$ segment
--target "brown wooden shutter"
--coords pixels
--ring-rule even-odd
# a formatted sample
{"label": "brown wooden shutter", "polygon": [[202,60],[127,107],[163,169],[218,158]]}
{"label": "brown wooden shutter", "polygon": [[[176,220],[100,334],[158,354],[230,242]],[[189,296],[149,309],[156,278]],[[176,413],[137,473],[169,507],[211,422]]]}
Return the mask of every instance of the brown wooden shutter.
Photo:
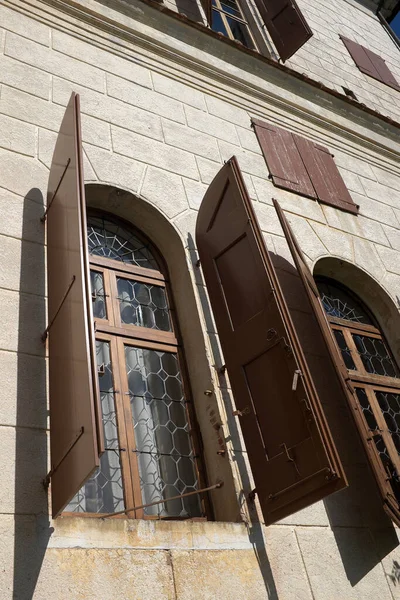
{"label": "brown wooden shutter", "polygon": [[253,118],[252,123],[271,176],[274,185],[292,191],[311,197],[315,197],[315,192],[308,174],[294,140],[291,132]]}
{"label": "brown wooden shutter", "polygon": [[284,61],[290,58],[313,34],[295,0],[255,0],[256,5],[279,54],[281,59]]}
{"label": "brown wooden shutter", "polygon": [[79,105],[79,97],[73,93],[66,110],[57,139],[50,172],[48,188],[47,221],[48,322],[50,409],[51,471],[52,512],[53,518],[57,516],[99,464],[99,455],[104,449],[95,357],[95,345],[91,308],[82,158]]}
{"label": "brown wooden shutter", "polygon": [[[287,220],[277,201],[273,200],[274,204],[299,275],[302,282],[302,287],[307,293],[309,300],[309,304],[313,312],[313,329],[307,328],[298,328],[312,340],[313,346],[311,353],[307,358],[314,375],[314,381],[325,387],[326,394],[330,399],[330,407],[334,407],[338,399],[338,389],[340,386],[339,394],[344,395],[354,419],[382,497],[384,509],[399,527],[400,524],[398,503],[394,497],[392,489],[385,473],[372,436],[358,408],[358,401],[347,370],[336,344],[329,324],[316,286],[311,273],[305,261],[300,248]],[[322,371],[318,374],[319,360],[315,345],[318,339],[315,329],[319,329],[319,337],[324,338],[324,346],[331,357],[331,361],[336,373],[336,381],[324,381],[326,375]],[[299,291],[294,290],[293,281],[290,285],[292,299],[301,297]],[[292,309],[291,313],[296,322],[296,312]],[[282,284],[284,278],[279,277]],[[303,346],[308,343],[303,340]],[[299,320],[303,320],[301,314]]]}
{"label": "brown wooden shutter", "polygon": [[295,192],[357,215],[359,208],[352,199],[328,149],[307,139],[283,129],[253,118],[252,123],[269,170],[272,181],[278,187]]}
{"label": "brown wooden shutter", "polygon": [[210,27],[211,27],[212,23],[212,4],[211,0],[200,0],[202,6],[205,13],[207,22]]}
{"label": "brown wooden shutter", "polygon": [[366,52],[364,47],[357,43],[343,36],[340,36],[347,49],[360,71],[374,78],[379,79],[379,75],[375,67],[372,63]]}
{"label": "brown wooden shutter", "polygon": [[235,157],[220,170],[211,184],[200,207],[196,230],[197,245],[237,408],[241,413],[240,422],[258,495],[266,524],[270,524],[346,486],[346,479],[328,429],[313,382],[278,280],[270,259]]}
{"label": "brown wooden shutter", "polygon": [[379,55],[359,44],[342,36],[340,36],[342,40],[360,71],[389,86],[400,91],[400,86],[390,71],[385,62]]}
{"label": "brown wooden shutter", "polygon": [[311,180],[315,193],[315,197],[321,202],[344,210],[357,215],[359,207],[354,202],[351,197],[334,161],[333,157],[327,148],[296,135],[293,135],[295,142],[300,154],[306,170]]}
{"label": "brown wooden shutter", "polygon": [[387,85],[397,90],[400,90],[400,86],[387,66],[383,58],[375,53],[368,49],[366,49],[369,57],[371,61],[379,75],[380,80]]}

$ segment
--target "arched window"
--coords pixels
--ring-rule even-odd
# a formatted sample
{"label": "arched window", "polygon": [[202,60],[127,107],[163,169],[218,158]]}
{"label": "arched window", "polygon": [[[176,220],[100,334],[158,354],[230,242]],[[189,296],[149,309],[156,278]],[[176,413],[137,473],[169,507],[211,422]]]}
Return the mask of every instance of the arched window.
{"label": "arched window", "polygon": [[[179,342],[179,335],[166,273],[160,257],[146,238],[131,227],[108,215],[94,213],[88,215],[87,221],[93,313],[95,325],[97,360],[102,414],[106,450],[101,457],[100,467],[83,486],[66,508],[66,512],[111,513],[184,494],[200,488],[200,473],[197,442],[195,438],[189,391],[184,376],[184,364]],[[188,518],[205,516],[203,502],[197,494],[134,511],[128,512],[126,516],[155,518],[160,517]]]}
{"label": "arched window", "polygon": [[365,420],[365,424],[370,434],[369,440],[373,442],[379,458],[384,485],[390,484],[392,494],[399,505],[400,497],[400,371],[379,327],[374,317],[360,299],[344,286],[331,279],[318,276],[316,281],[326,313],[358,399],[359,409]]}

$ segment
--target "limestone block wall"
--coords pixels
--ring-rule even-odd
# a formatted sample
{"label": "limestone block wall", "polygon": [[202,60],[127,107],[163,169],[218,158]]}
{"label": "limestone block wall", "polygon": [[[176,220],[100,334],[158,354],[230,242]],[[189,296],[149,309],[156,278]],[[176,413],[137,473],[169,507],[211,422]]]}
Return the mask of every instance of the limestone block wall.
{"label": "limestone block wall", "polygon": [[[396,530],[386,517],[347,414],[337,415],[336,435],[343,438],[344,461],[351,488],[265,529],[257,506],[247,505],[243,494],[251,489],[251,475],[233,411],[229,382],[218,379],[211,366],[221,360],[217,337],[193,243],[197,210],[209,183],[225,161],[236,154],[269,249],[291,261],[271,200],[279,198],[311,267],[319,268],[321,258],[356,267],[381,289],[393,312],[380,315],[378,299],[375,308],[395,352],[400,354],[397,316],[400,296],[400,193],[398,129],[263,64],[261,69],[253,58],[216,40],[202,43],[199,33],[142,4],[106,6],[90,0],[61,5],[13,0],[0,5],[0,302],[3,317],[0,332],[0,353],[3,381],[0,409],[0,565],[1,599],[93,598],[180,599],[203,598],[353,600],[400,598],[400,555]],[[127,196],[105,198],[102,205],[140,225],[168,252],[168,238],[163,238],[149,216],[152,211],[170,225],[186,259],[187,280],[171,265],[173,282],[181,290],[187,284],[193,292],[202,329],[196,339],[190,331],[193,313],[184,313],[183,334],[188,343],[188,364],[203,435],[207,437],[207,454],[213,476],[224,472],[228,490],[222,501],[214,496],[218,522],[149,522],[76,518],[49,519],[48,501],[41,482],[48,469],[48,433],[46,353],[39,338],[46,325],[45,232],[39,220],[44,210],[48,174],[56,136],[71,90],[81,94],[85,179],[88,184],[121,189]],[[273,187],[249,118],[263,118],[328,146],[361,213],[356,217]],[[216,456],[217,441],[204,408],[203,389],[212,384],[228,456]],[[183,294],[178,294],[177,303],[183,305]]]}

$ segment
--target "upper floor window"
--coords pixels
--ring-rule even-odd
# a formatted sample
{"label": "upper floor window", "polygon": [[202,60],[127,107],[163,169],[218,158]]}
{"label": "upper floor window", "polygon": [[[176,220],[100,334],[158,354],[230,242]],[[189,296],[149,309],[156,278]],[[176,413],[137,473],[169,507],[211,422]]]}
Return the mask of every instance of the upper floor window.
{"label": "upper floor window", "polygon": [[389,482],[394,497],[400,502],[400,370],[374,317],[358,298],[350,291],[335,281],[325,278],[318,278],[317,283],[323,305],[345,364],[348,370],[351,382],[355,390],[360,412],[365,420],[365,425],[369,432],[369,438],[374,445],[380,460],[383,479]]}
{"label": "upper floor window", "polygon": [[226,0],[223,2],[220,0],[212,0],[212,29],[227,36],[231,39],[238,41],[250,49],[255,49],[255,44],[246,21],[237,0]]}
{"label": "upper floor window", "polygon": [[87,222],[92,306],[95,325],[97,364],[105,445],[105,451],[100,459],[100,467],[82,487],[66,508],[66,512],[111,513],[163,500],[167,502],[127,512],[127,516],[136,517],[163,518],[167,517],[182,518],[200,517],[205,515],[204,505],[198,495],[172,500],[167,499],[200,489],[200,471],[198,447],[193,434],[194,427],[189,395],[184,378],[183,356],[179,346],[176,322],[166,278],[156,251],[143,236],[111,217],[95,214],[89,216]]}

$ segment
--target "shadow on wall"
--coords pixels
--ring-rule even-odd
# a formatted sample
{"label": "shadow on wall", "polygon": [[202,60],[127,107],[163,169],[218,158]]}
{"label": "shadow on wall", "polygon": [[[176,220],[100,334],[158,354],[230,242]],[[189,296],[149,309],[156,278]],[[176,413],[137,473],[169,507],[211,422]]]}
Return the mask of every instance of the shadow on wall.
{"label": "shadow on wall", "polygon": [[33,597],[51,531],[49,523],[47,494],[41,484],[47,472],[47,394],[45,349],[40,337],[46,326],[45,283],[45,226],[39,221],[44,211],[42,193],[37,189],[31,189],[24,199],[20,272],[20,284],[18,336],[17,397],[15,463],[15,518],[13,600],[29,600]]}
{"label": "shadow on wall", "polygon": [[[348,479],[349,487],[326,498],[324,502],[328,517],[348,580],[353,587],[386,556],[398,545],[398,539],[392,523],[384,511],[378,488],[371,470],[358,432],[345,397],[330,393],[330,389],[325,389],[325,393],[320,395],[321,404]],[[315,378],[318,371],[317,344],[309,338],[309,326],[304,327],[304,317],[302,311],[296,307],[297,299],[301,296],[303,287],[300,283],[300,279],[293,265],[280,256],[270,253],[271,258],[287,300],[292,319],[295,324],[302,345],[306,348],[313,344],[314,351],[307,354],[307,359]],[[312,368],[315,357],[317,361]]]}
{"label": "shadow on wall", "polygon": [[[219,374],[220,389],[225,405],[228,429],[230,433],[229,437],[225,438],[225,442],[231,442],[233,450],[232,458],[237,464],[243,488],[242,496],[239,500],[241,507],[247,502],[246,498],[252,490],[253,486],[249,478],[248,465],[245,459],[246,452],[238,428],[236,418],[232,415],[235,408],[232,403],[232,396],[229,390],[229,383],[225,374]],[[250,541],[253,547],[265,585],[269,600],[278,600],[278,595],[265,545],[262,526],[254,503],[249,503],[249,509],[252,521],[247,526]],[[214,334],[215,328],[210,305],[206,291],[201,269],[195,268],[195,274],[197,286],[203,313],[206,323],[206,328],[209,335],[215,367],[219,369],[223,366],[224,362],[218,340],[218,336]],[[197,264],[198,256],[193,238],[188,234],[187,242],[192,264]]]}

